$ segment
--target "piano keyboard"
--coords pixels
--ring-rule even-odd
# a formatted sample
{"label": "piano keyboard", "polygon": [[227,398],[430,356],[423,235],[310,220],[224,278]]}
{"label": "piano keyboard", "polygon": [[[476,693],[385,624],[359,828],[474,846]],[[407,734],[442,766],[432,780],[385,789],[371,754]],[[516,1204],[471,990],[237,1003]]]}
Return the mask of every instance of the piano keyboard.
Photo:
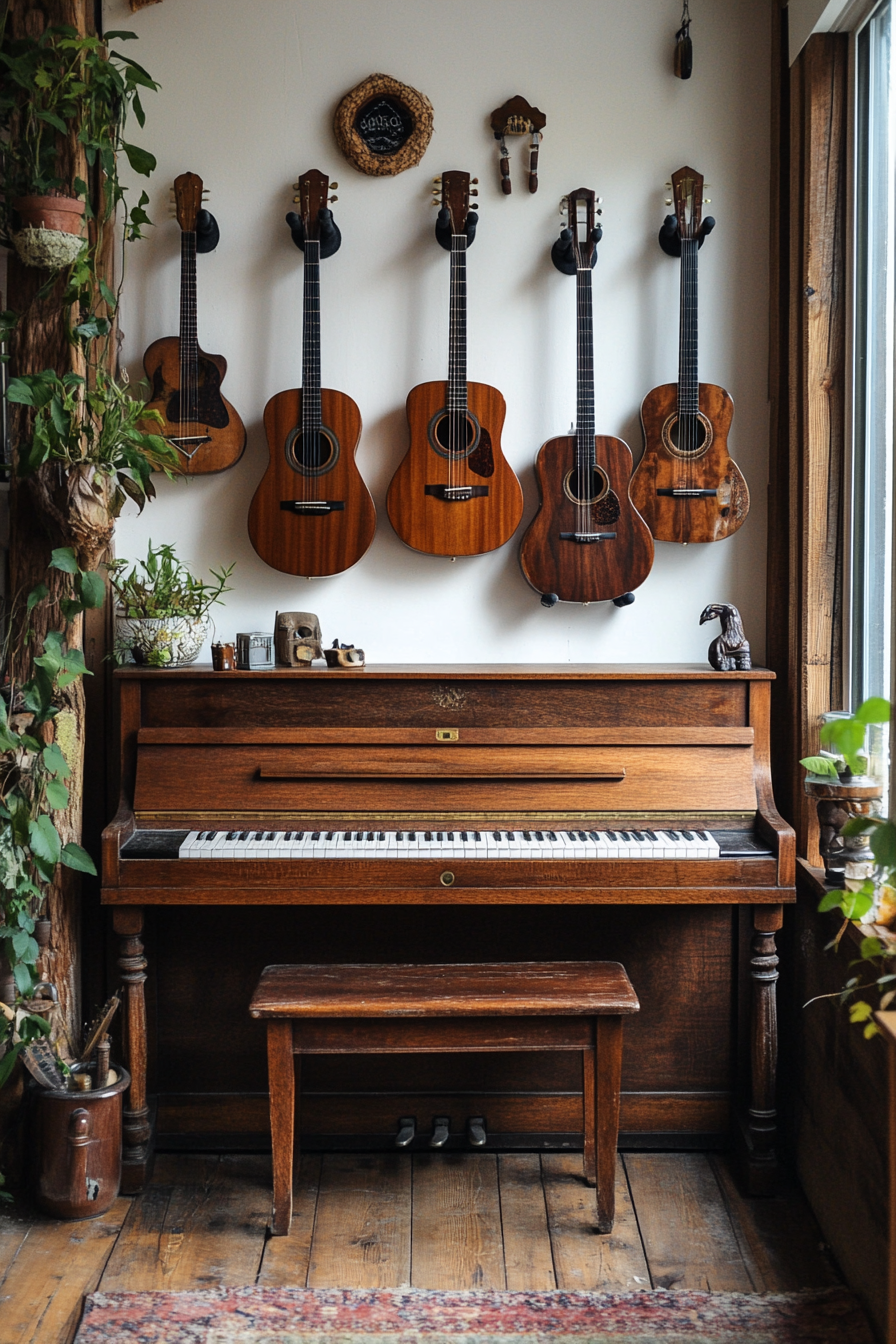
{"label": "piano keyboard", "polygon": [[391,859],[586,859],[590,858],[711,859],[720,857],[720,842],[707,830],[515,830],[477,831],[473,830],[337,831],[190,831],[180,845],[177,857],[191,859]]}

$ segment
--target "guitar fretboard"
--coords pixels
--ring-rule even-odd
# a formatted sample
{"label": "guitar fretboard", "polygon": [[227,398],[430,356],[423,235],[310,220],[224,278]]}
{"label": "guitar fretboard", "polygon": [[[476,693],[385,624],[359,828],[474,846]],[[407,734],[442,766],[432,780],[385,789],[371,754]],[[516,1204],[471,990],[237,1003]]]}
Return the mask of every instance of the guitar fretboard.
{"label": "guitar fretboard", "polygon": [[321,410],[320,319],[320,241],[306,239],[304,249],[303,339],[302,362],[302,427],[306,448],[306,460],[319,451],[320,433],[322,423]]}
{"label": "guitar fretboard", "polygon": [[698,242],[696,238],[686,239],[682,238],[681,244],[680,289],[680,326],[678,400],[679,419],[696,416],[699,408],[698,355]]}
{"label": "guitar fretboard", "polygon": [[595,444],[592,280],[590,264],[577,268],[577,400],[576,445],[577,470],[581,484],[589,483],[594,460]]}
{"label": "guitar fretboard", "polygon": [[454,234],[452,238],[451,255],[448,383],[448,410],[467,412],[466,305],[466,261],[467,239],[465,234]]}
{"label": "guitar fretboard", "polygon": [[195,421],[197,417],[198,373],[197,300],[196,263],[196,231],[182,231],[181,238],[180,322],[179,329],[179,370],[181,395],[180,408],[180,423]]}

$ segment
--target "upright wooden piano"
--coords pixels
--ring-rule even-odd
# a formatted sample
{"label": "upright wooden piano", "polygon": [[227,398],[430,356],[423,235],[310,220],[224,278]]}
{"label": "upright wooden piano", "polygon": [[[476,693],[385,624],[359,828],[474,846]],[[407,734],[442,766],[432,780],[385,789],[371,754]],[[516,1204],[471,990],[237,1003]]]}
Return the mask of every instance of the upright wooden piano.
{"label": "upright wooden piano", "polygon": [[[770,671],[718,673],[701,666],[556,665],[370,666],[362,671],[213,672],[210,668],[120,670],[121,803],[103,838],[103,902],[112,906],[126,1000],[127,1057],[133,1081],[126,1116],[125,1189],[139,1188],[151,1150],[150,1091],[158,1095],[162,1131],[195,1142],[203,1130],[240,1142],[265,1128],[264,1044],[246,1012],[252,985],[266,962],[326,961],[621,959],[643,1004],[626,1040],[621,1126],[624,1142],[657,1147],[736,1141],[750,1190],[768,1190],[774,1173],[777,961],[774,935],[794,894],[794,834],[775,810],[769,774]],[[303,1146],[386,1146],[401,1115],[416,1114],[423,1130],[432,1114],[487,1115],[490,1146],[576,1147],[582,1136],[581,1067],[535,1056],[433,1059],[325,1060],[304,1081]],[[147,1033],[147,947],[152,955]]]}

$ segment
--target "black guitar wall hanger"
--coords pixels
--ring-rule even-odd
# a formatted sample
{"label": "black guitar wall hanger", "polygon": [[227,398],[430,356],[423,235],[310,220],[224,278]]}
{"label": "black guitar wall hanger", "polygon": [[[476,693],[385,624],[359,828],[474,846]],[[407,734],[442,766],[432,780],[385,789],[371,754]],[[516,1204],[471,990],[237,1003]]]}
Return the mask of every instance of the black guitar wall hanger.
{"label": "black guitar wall hanger", "polygon": [[[341,232],[335,222],[331,209],[323,208],[318,211],[319,226],[320,260],[326,259],[336,253],[341,246],[342,240]],[[291,212],[286,215],[285,219],[290,229],[293,241],[298,248],[304,252],[305,242],[305,228],[301,214]],[[330,181],[328,189],[338,189],[338,183]],[[338,202],[338,197],[334,195],[327,198],[329,203]],[[300,195],[293,198],[296,203],[301,203]],[[300,188],[300,183],[293,185],[297,192]]]}
{"label": "black guitar wall hanger", "polygon": [[[205,254],[213,251],[217,247],[220,237],[220,232],[218,224],[214,216],[204,207],[198,210],[195,218],[196,250],[197,254]],[[175,190],[173,186],[169,189],[169,211],[173,219],[177,214]],[[208,189],[202,188],[201,193],[202,202],[207,201],[209,194]]]}
{"label": "black guitar wall hanger", "polygon": [[[675,258],[681,258],[681,240],[677,216],[673,214],[666,216],[659,232],[658,241],[663,251],[668,255]],[[716,223],[715,219],[711,216],[706,216],[703,220],[697,235],[698,249],[702,247],[705,240],[714,228]],[[710,198],[704,196],[702,204],[706,205],[712,203]],[[666,182],[667,191],[672,189],[672,182]],[[672,198],[666,198],[665,204],[672,205]]]}
{"label": "black guitar wall hanger", "polygon": [[[561,232],[551,249],[551,260],[556,269],[567,275],[576,275],[577,267],[572,227],[568,225]],[[596,223],[592,229],[591,240],[595,245],[592,251],[591,264],[592,270],[596,264],[597,254],[597,245],[602,239],[602,224]],[[562,197],[560,203],[560,215],[568,214],[568,197]],[[600,207],[602,198],[595,198],[596,214],[600,215],[602,211]]]}

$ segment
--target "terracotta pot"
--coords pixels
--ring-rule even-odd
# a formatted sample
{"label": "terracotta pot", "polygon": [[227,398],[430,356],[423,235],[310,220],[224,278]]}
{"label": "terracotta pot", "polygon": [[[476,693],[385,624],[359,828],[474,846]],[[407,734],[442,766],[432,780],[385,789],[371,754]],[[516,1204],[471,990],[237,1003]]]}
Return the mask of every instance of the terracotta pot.
{"label": "terracotta pot", "polygon": [[34,1085],[29,1092],[34,1110],[34,1124],[30,1127],[35,1147],[37,1201],[44,1210],[60,1219],[84,1219],[98,1217],[108,1210],[118,1195],[121,1177],[122,1125],[123,1095],[130,1083],[130,1076],[119,1068],[117,1082],[99,1089],[86,1091],[48,1089]]}
{"label": "terracotta pot", "polygon": [[81,234],[85,205],[83,201],[61,196],[25,196],[12,201],[13,208],[18,212],[22,227],[43,228],[77,235]]}

